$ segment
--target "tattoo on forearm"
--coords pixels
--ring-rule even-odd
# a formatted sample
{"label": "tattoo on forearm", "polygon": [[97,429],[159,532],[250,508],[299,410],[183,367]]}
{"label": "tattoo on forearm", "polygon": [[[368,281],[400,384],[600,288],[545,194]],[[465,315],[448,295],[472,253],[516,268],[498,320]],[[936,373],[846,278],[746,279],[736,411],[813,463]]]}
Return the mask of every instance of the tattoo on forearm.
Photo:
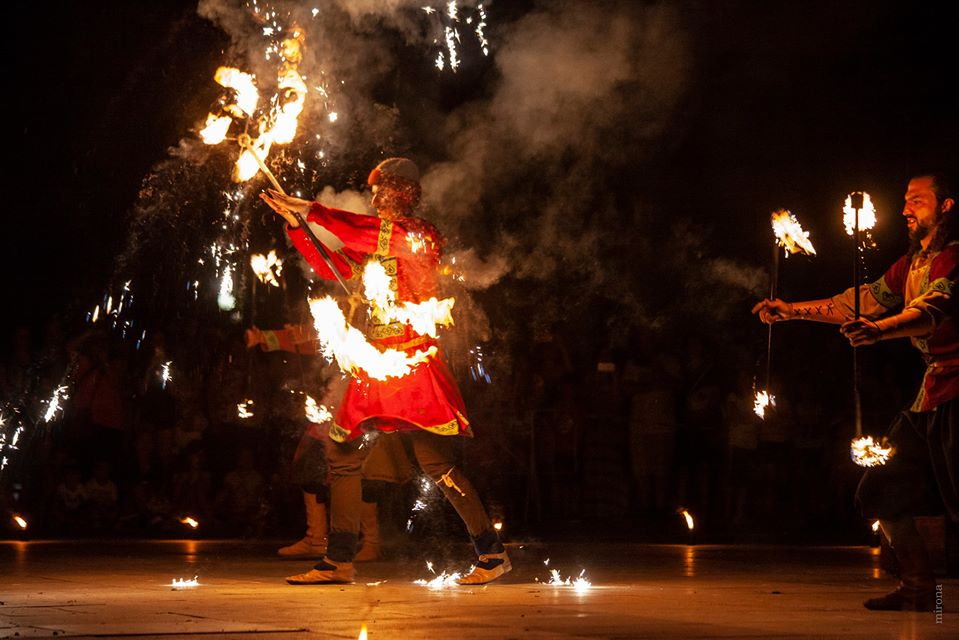
{"label": "tattoo on forearm", "polygon": [[835,317],[835,307],[831,301],[825,301],[821,303],[801,306],[795,308],[796,315],[800,318],[810,318],[814,317],[827,318],[831,318]]}

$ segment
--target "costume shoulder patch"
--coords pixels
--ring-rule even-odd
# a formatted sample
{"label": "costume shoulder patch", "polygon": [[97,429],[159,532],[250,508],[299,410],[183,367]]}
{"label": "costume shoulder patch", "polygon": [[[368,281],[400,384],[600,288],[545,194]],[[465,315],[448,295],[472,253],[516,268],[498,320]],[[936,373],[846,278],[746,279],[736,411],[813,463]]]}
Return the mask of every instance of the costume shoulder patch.
{"label": "costume shoulder patch", "polygon": [[870,291],[879,304],[889,309],[902,305],[904,301],[903,296],[895,294],[886,281],[885,275],[883,277],[869,285]]}

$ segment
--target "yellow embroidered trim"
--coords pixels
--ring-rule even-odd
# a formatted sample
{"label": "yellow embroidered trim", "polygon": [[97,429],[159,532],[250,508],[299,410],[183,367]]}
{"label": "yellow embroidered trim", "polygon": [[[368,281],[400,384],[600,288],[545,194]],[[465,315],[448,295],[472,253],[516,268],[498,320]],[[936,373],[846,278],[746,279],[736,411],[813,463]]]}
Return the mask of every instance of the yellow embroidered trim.
{"label": "yellow embroidered trim", "polygon": [[881,305],[887,309],[897,307],[903,303],[903,298],[893,293],[886,283],[884,277],[868,285],[873,296]]}
{"label": "yellow embroidered trim", "polygon": [[393,227],[393,223],[385,219],[381,219],[380,227],[377,242],[377,246],[375,254],[381,256],[385,256],[389,254],[390,243]]}
{"label": "yellow embroidered trim", "polygon": [[403,335],[405,329],[403,324],[398,322],[391,322],[393,323],[375,325],[370,329],[369,334],[373,340]]}
{"label": "yellow embroidered trim", "polygon": [[459,431],[459,421],[455,419],[444,424],[426,427],[421,427],[425,430],[440,435],[458,435]]}

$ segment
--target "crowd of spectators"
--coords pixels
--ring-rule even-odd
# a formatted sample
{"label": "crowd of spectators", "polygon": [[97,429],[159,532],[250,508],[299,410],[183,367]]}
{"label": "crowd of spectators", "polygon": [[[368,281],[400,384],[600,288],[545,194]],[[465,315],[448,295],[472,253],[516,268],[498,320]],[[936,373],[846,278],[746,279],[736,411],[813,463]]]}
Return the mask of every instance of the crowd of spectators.
{"label": "crowd of spectators", "polygon": [[[463,464],[481,469],[474,473],[494,513],[506,515],[516,529],[540,534],[566,523],[626,523],[630,531],[654,537],[680,522],[676,510],[686,507],[706,535],[742,539],[796,529],[841,534],[861,527],[851,503],[859,471],[848,460],[849,414],[834,386],[818,374],[773,381],[777,402],[763,420],[754,413],[754,392],[765,384],[754,363],[696,333],[669,340],[652,331],[635,332],[627,343],[586,352],[570,347],[570,337],[556,327],[538,329],[492,378],[463,384],[477,437],[463,446]],[[33,392],[35,413],[41,413],[43,396],[69,376],[70,395],[61,414],[49,422],[37,421],[3,477],[3,502],[7,510],[28,513],[36,535],[110,535],[263,537],[296,535],[302,525],[298,489],[290,480],[292,453],[307,423],[302,410],[306,390],[321,398],[314,373],[323,366],[320,357],[245,349],[240,340],[227,341],[208,358],[175,358],[162,332],[151,333],[139,344],[95,327],[70,340],[54,321],[38,341],[26,328],[14,333],[0,373],[4,401]],[[887,417],[908,402],[887,366],[871,378],[884,405],[866,408]],[[381,505],[402,516],[405,505]]]}

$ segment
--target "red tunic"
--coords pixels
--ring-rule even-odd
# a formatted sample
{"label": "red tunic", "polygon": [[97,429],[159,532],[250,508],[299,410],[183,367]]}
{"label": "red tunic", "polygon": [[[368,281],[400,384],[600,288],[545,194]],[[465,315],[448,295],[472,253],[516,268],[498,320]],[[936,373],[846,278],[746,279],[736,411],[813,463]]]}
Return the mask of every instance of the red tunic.
{"label": "red tunic", "polygon": [[[385,431],[422,429],[442,435],[472,435],[462,398],[448,368],[438,353],[417,366],[406,376],[384,380],[373,379],[360,372],[352,378],[330,430],[330,438],[341,442],[351,440],[362,434],[364,428],[377,428]],[[372,258],[378,259],[390,277],[397,303],[409,302],[418,303],[435,296],[442,238],[432,225],[418,218],[401,218],[394,221],[329,208],[314,202],[306,220],[322,226],[338,237],[345,244],[338,254],[328,251],[341,275],[356,282],[356,288],[364,265]],[[411,326],[398,322],[381,324],[371,321],[367,337],[378,348],[404,350],[408,355],[437,346],[434,338],[415,332]],[[294,245],[307,260],[317,274],[326,279],[334,279],[334,275],[301,228],[292,229],[286,229]]]}
{"label": "red tunic", "polygon": [[[928,411],[959,395],[959,310],[953,295],[953,285],[959,277],[959,243],[952,242],[939,252],[929,255],[904,256],[891,266],[880,279],[869,285],[863,285],[860,291],[861,315],[870,319],[877,319],[900,307],[917,309],[930,316],[933,325],[928,335],[911,338],[911,342],[921,353],[927,366],[918,394],[911,408],[912,411]],[[852,315],[854,296],[851,289],[833,299],[850,319]]]}

